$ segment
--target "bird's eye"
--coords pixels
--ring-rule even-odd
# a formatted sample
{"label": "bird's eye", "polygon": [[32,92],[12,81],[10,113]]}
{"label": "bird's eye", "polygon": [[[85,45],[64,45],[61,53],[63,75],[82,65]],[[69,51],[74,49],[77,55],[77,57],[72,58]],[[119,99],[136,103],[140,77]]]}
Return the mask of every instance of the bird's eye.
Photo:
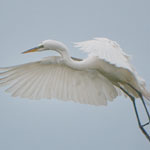
{"label": "bird's eye", "polygon": [[40,43],[39,48],[44,48],[44,46],[45,45],[41,44]]}

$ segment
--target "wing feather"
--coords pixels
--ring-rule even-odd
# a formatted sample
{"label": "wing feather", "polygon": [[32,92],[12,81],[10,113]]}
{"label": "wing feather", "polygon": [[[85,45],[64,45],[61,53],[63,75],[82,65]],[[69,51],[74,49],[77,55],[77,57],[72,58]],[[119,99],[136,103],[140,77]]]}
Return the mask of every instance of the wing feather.
{"label": "wing feather", "polygon": [[[62,63],[60,57],[51,57],[47,58],[51,61],[44,60],[12,67],[0,69],[1,73],[0,74],[0,86],[4,85],[9,87],[5,91],[11,93],[12,96],[24,98],[37,99],[47,98],[50,99],[55,98],[67,101],[70,100],[77,102],[86,104],[99,105],[106,105],[108,100],[111,101],[118,95],[116,88],[104,77],[100,73],[96,71],[81,71],[73,69]],[[57,62],[60,61],[60,63]]]}
{"label": "wing feather", "polygon": [[[117,78],[119,82],[120,81],[124,81],[125,83],[129,83],[133,86],[139,91],[141,92],[146,99],[150,99],[150,92],[146,89],[146,85],[144,80],[139,76],[134,68],[130,62],[130,56],[125,53],[116,42],[110,40],[106,38],[95,38],[95,39],[87,41],[75,43],[75,47],[78,47],[85,52],[88,53],[89,58],[98,58],[100,69],[101,67],[101,71],[104,71],[109,76],[111,76],[111,78]],[[126,85],[125,86],[123,85],[126,90],[130,93],[136,97],[138,97],[137,93]],[[111,94],[112,100],[114,96],[115,97],[114,93],[108,90],[106,90],[106,93],[110,92],[108,93],[110,94],[104,94],[106,97],[106,99],[110,99],[109,95]],[[107,65],[107,67],[104,67],[104,65]],[[105,89],[103,92],[105,93]],[[116,72],[114,71],[115,69],[116,71]]]}
{"label": "wing feather", "polygon": [[80,42],[75,43],[75,47],[78,47],[85,52],[86,52],[90,55],[88,56],[96,56],[100,59],[104,60],[109,63],[117,66],[118,67],[127,68],[125,69],[132,70],[132,67],[130,63],[130,59],[129,55],[125,54],[118,44],[117,43],[106,38],[97,38],[88,41]]}

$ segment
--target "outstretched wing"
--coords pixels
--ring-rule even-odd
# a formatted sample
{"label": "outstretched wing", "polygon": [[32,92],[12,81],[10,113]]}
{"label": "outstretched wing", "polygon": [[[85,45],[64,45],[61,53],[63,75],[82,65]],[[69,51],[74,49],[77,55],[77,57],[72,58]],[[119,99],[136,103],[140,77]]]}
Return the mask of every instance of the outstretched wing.
{"label": "outstretched wing", "polygon": [[106,105],[108,100],[112,101],[118,94],[117,89],[104,77],[96,71],[91,72],[85,71],[80,71],[72,69],[61,62],[61,58],[58,56],[53,57],[49,57],[40,61],[21,65],[7,68],[0,68],[1,73],[0,74],[1,79],[0,80],[0,86],[8,86],[7,92],[11,92],[12,96],[17,96],[22,98],[37,99],[45,98],[49,99],[56,98],[62,100],[71,100],[77,102],[86,104],[99,105]]}
{"label": "outstretched wing", "polygon": [[130,57],[126,54],[123,51],[117,43],[106,38],[95,38],[92,40],[81,42],[79,42],[75,43],[75,47],[78,47],[85,52],[86,52],[90,55],[88,56],[96,56],[101,59],[105,60],[107,62],[116,66],[117,67],[121,67],[129,70],[132,71],[132,65],[130,63]]}
{"label": "outstretched wing", "polygon": [[[95,38],[95,39],[87,41],[75,43],[75,47],[78,47],[85,52],[87,52],[89,56],[95,56],[101,60],[109,64],[112,64],[114,68],[118,67],[122,69],[122,70],[126,70],[131,74],[129,75],[134,76],[134,81],[131,81],[133,85],[137,89],[148,99],[150,99],[150,92],[146,90],[146,86],[145,82],[138,74],[130,62],[130,58],[120,47],[117,43],[106,38]],[[127,86],[126,89],[127,90],[131,93],[136,96],[137,94],[137,93]],[[100,61],[99,63],[101,63]],[[108,69],[107,67],[106,69]]]}

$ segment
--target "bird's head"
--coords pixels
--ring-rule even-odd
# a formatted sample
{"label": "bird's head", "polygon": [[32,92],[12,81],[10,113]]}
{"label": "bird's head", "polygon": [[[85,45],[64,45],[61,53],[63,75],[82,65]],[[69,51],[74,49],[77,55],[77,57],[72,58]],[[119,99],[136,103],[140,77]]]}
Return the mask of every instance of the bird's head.
{"label": "bird's head", "polygon": [[37,46],[28,50],[23,52],[23,54],[29,53],[32,52],[39,52],[49,50],[53,50],[59,52],[61,54],[66,51],[67,51],[67,47],[62,43],[58,41],[52,40],[46,40],[44,41],[43,41]]}

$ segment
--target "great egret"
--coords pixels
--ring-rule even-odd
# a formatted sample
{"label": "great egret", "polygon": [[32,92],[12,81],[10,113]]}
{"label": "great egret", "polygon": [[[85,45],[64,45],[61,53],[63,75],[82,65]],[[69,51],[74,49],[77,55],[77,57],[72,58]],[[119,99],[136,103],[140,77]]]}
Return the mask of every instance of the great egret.
{"label": "great egret", "polygon": [[[53,50],[58,52],[61,56],[53,56],[47,57],[39,61],[20,65],[11,67],[0,68],[1,73],[0,86],[11,86],[5,91],[12,93],[12,96],[18,96],[22,98],[37,99],[45,98],[49,99],[56,98],[62,100],[70,100],[81,103],[85,104],[98,105],[106,105],[108,100],[111,101],[119,95],[124,94],[130,97],[131,101],[132,100],[139,126],[142,131],[150,141],[150,137],[144,127],[150,123],[150,116],[147,108],[143,99],[143,95],[147,100],[150,100],[150,92],[146,90],[145,82],[137,73],[133,67],[130,62],[130,57],[126,54],[123,51],[117,43],[106,38],[95,38],[95,39],[87,41],[75,43],[75,46],[88,53],[88,57],[84,60],[76,58],[70,56],[68,52],[68,48],[62,43],[54,40],[46,40],[42,42],[36,47],[22,53],[37,52],[41,52],[47,50]],[[149,120],[146,124],[142,125],[138,113],[135,102],[135,98],[140,98],[142,101],[147,115]]]}

